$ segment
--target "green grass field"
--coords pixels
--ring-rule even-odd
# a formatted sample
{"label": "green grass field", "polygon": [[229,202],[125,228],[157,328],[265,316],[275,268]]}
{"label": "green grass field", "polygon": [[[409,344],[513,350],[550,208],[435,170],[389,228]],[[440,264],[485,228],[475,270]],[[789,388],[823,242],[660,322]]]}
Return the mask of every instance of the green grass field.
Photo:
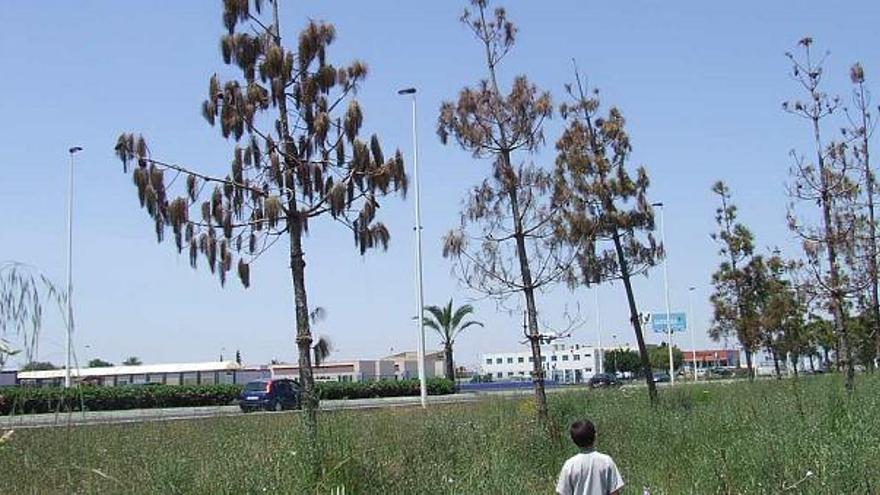
{"label": "green grass field", "polygon": [[552,493],[560,463],[576,451],[567,437],[567,424],[577,417],[593,418],[599,431],[598,448],[614,456],[627,484],[625,492],[641,494],[644,486],[652,493],[879,493],[880,484],[880,377],[859,376],[857,394],[847,399],[837,376],[782,381],[688,386],[661,392],[662,405],[652,411],[642,389],[551,393],[552,436],[535,424],[533,402],[522,399],[491,399],[475,404],[439,406],[424,412],[416,408],[328,413],[321,416],[323,472],[317,482],[311,479],[298,415],[255,415],[204,420],[17,431],[12,441],[0,446],[0,493],[327,493],[344,486],[346,494],[499,493]]}

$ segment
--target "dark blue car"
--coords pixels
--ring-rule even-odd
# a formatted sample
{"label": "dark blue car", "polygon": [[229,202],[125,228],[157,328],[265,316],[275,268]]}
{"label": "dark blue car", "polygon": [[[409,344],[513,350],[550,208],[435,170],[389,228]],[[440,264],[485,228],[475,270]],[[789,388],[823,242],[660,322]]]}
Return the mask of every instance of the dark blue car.
{"label": "dark blue car", "polygon": [[252,381],[246,384],[239,397],[239,406],[244,413],[255,410],[280,411],[287,409],[297,409],[301,407],[302,393],[298,383],[289,379],[269,379]]}
{"label": "dark blue car", "polygon": [[615,375],[608,373],[598,373],[589,378],[587,383],[590,388],[607,388],[620,386],[621,382],[617,378]]}

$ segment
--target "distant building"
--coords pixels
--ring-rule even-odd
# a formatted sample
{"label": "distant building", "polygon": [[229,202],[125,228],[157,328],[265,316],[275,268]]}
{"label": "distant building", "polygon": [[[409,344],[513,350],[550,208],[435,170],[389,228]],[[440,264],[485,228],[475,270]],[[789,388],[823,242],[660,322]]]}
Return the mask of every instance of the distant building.
{"label": "distant building", "polygon": [[[541,352],[542,365],[547,380],[563,383],[580,383],[585,381],[595,374],[599,372],[598,364],[601,360],[594,347],[582,344],[567,344],[560,343],[541,346]],[[491,376],[493,380],[530,380],[533,367],[533,357],[530,349],[514,352],[486,353],[481,356],[481,374]]]}
{"label": "distant building", "polygon": [[[76,368],[70,370],[72,382],[104,386],[138,385],[147,384],[190,385],[223,384],[240,383],[250,380],[241,380],[236,374],[250,372],[258,375],[260,370],[244,367],[233,361],[212,362],[99,367],[91,368]],[[64,369],[36,371],[18,371],[16,378],[17,383],[22,385],[51,386],[59,386],[64,383],[66,373]]]}
{"label": "distant building", "polygon": [[0,386],[10,386],[16,384],[17,371],[13,370],[0,370]]}
{"label": "distant building", "polygon": [[[724,367],[745,369],[747,365],[745,353],[742,349],[712,349],[708,350],[697,350],[696,362],[698,371],[715,367]],[[773,355],[765,349],[761,349],[752,354],[752,365],[758,376],[765,376],[774,374],[776,370],[776,363],[774,363]],[[822,369],[828,365],[817,358],[811,365],[809,356],[801,356],[797,365],[798,371],[806,371],[815,368]],[[788,374],[793,371],[789,356],[778,356],[779,373]],[[684,365],[688,370],[693,370],[693,350],[683,351]]]}
{"label": "distant building", "polygon": [[[787,375],[793,373],[793,368],[790,354],[777,356],[777,362],[774,362],[773,355],[765,349],[762,349],[753,354],[753,365],[758,375],[767,376],[775,374],[776,370],[776,365],[778,364],[780,373]],[[810,356],[801,356],[797,365],[798,372],[810,371],[814,369],[828,369],[832,363],[825,362],[820,358],[814,358],[811,364]],[[746,367],[745,355],[744,352],[740,351],[741,358],[740,367]]]}
{"label": "distant building", "polygon": [[[378,360],[358,360],[334,362],[326,362],[312,368],[315,382],[329,381],[350,382],[370,381],[381,379],[395,379],[394,362],[390,360],[382,359]],[[272,377],[299,379],[299,366],[295,364],[278,364],[269,366]]]}
{"label": "distant building", "polygon": [[730,349],[710,349],[708,350],[683,350],[683,366],[690,370],[694,369],[695,362],[698,370],[717,367],[738,367],[740,362],[739,351]]}
{"label": "distant building", "polygon": [[[382,379],[399,380],[418,378],[418,360],[416,351],[405,351],[374,360],[355,360],[326,362],[313,367],[314,379],[319,382],[324,381],[336,381],[351,382],[369,381]],[[443,375],[444,352],[431,352],[426,354],[426,378],[430,378]],[[296,364],[271,364],[272,376],[287,377],[298,379],[300,367]]]}
{"label": "distant building", "polygon": [[[179,385],[234,384],[276,377],[299,379],[299,365],[284,363],[254,366],[244,366],[234,361],[99,367],[71,369],[72,382],[102,386],[113,386],[155,384]],[[394,380],[418,378],[418,363],[416,351],[400,352],[380,359],[368,360],[360,359],[325,363],[312,367],[315,381],[357,382],[384,379]],[[5,371],[0,374],[0,385],[60,386],[64,383],[65,369],[38,371]],[[444,371],[444,352],[433,352],[426,355],[426,377],[442,376]]]}
{"label": "distant building", "polygon": [[[405,351],[384,357],[383,360],[391,360],[394,364],[394,368],[397,379],[405,379],[418,378],[418,355],[417,351]],[[445,355],[443,351],[426,352],[425,359],[426,378],[430,378],[438,376],[442,377],[445,373],[444,367],[445,365]]]}

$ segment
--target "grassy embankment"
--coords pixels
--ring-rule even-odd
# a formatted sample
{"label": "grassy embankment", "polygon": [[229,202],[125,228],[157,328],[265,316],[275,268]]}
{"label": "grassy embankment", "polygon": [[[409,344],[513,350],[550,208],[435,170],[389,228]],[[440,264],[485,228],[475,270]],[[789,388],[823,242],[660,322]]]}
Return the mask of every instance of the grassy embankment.
{"label": "grassy embankment", "polygon": [[[641,389],[550,394],[554,439],[535,424],[532,402],[522,399],[491,399],[480,403],[438,406],[425,413],[417,409],[327,413],[322,416],[323,472],[317,494],[344,486],[347,494],[360,493],[551,493],[560,464],[576,450],[566,437],[566,425],[575,418],[590,417],[599,429],[598,448],[613,455],[627,483],[626,493],[640,493],[646,485],[652,493],[803,493],[880,493],[880,377],[860,377],[855,397],[847,399],[838,376],[825,376],[792,381],[688,386],[662,393],[662,405],[652,411]],[[272,414],[203,420],[17,431],[11,441],[0,447],[0,493],[317,493],[308,487],[306,452],[298,415]]]}

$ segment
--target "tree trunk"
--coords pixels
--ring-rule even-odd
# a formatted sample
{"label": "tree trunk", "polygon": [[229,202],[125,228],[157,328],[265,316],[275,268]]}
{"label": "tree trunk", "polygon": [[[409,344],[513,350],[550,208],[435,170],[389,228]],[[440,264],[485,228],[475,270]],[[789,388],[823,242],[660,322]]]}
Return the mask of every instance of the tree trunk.
{"label": "tree trunk", "polygon": [[[302,224],[297,215],[297,205],[294,197],[288,199],[287,224],[290,246],[290,265],[294,294],[296,326],[296,345],[298,349],[298,362],[300,381],[303,393],[303,406],[307,431],[313,444],[317,444],[317,433],[316,412],[318,401],[315,391],[311,358],[311,350],[312,338],[310,330],[309,314],[305,284],[305,263],[302,245]],[[278,101],[280,145],[282,150],[287,153],[289,144],[293,141],[290,133],[286,99],[282,98]],[[280,47],[281,41],[280,24],[278,10],[278,0],[273,2],[274,43]]]}
{"label": "tree trunk", "polygon": [[[840,279],[840,271],[837,258],[837,244],[832,217],[833,199],[829,183],[829,173],[824,159],[819,126],[819,117],[813,117],[812,122],[816,147],[820,186],[822,214],[824,229],[824,239],[829,269],[830,301],[830,307],[833,318],[835,332],[840,338],[845,370],[846,368],[845,387],[848,392],[852,392],[854,388],[854,366],[852,355],[851,344],[849,340],[843,304],[843,296]],[[839,354],[838,361],[842,358]]]}
{"label": "tree trunk", "polygon": [[446,378],[453,381],[453,383],[456,383],[455,371],[453,357],[453,347],[451,342],[445,342],[444,345],[445,374]]}
{"label": "tree trunk", "polygon": [[814,358],[812,351],[809,355],[809,361],[810,369],[812,373],[815,373]]}
{"label": "tree trunk", "polygon": [[[628,260],[624,251],[619,230],[615,226],[612,236],[621,276],[626,292],[630,315],[630,321],[635,333],[638,347],[641,367],[644,374],[649,395],[650,404],[656,407],[658,400],[656,385],[654,381],[649,357],[643,334],[640,315],[638,311],[632,286]],[[606,194],[602,199],[603,207],[607,214],[615,213],[615,209],[612,198]],[[601,153],[601,146],[596,142],[595,133],[591,133],[591,147],[597,155]],[[590,126],[591,116],[585,110],[585,122]],[[600,172],[600,182],[606,182],[604,174]]]}
{"label": "tree trunk", "polygon": [[797,353],[792,353],[791,355],[791,359],[793,367],[793,373],[796,379],[798,376],[798,364],[800,359],[800,355]]}
{"label": "tree trunk", "polygon": [[843,368],[842,369],[841,352],[841,347],[840,338],[839,336],[835,339],[834,348],[834,363],[836,371],[840,372]]}
{"label": "tree trunk", "polygon": [[744,350],[745,354],[747,367],[747,372],[749,381],[752,382],[754,381],[757,375],[757,371],[754,366],[753,359],[753,354],[750,350],[746,349]]}
{"label": "tree trunk", "polygon": [[[287,203],[286,221],[289,236],[290,266],[294,295],[296,326],[296,337],[295,342],[298,349],[298,363],[302,396],[302,405],[309,448],[308,454],[313,477],[317,480],[320,473],[321,454],[320,450],[321,446],[318,440],[317,417],[318,400],[314,384],[311,356],[311,348],[312,340],[305,283],[305,263],[302,245],[302,222],[298,217],[296,198],[290,194]],[[280,98],[278,102],[278,111],[277,130],[282,151],[286,154],[293,141],[290,131],[286,98]],[[274,44],[281,48],[281,38],[278,0],[273,2],[273,16]],[[290,164],[285,155],[285,166],[290,167],[296,164]]]}
{"label": "tree trunk", "polygon": [[[868,242],[869,246],[868,269],[868,275],[870,282],[871,322],[870,327],[874,340],[875,358],[880,355],[880,283],[878,283],[878,265],[877,228],[875,216],[874,193],[875,178],[870,163],[869,140],[873,123],[869,121],[866,107],[862,106],[861,111],[862,121],[861,126],[866,131],[862,133],[862,147],[865,187],[865,191],[867,202],[866,207],[868,215]],[[860,101],[866,103],[868,98],[865,92],[863,84],[859,83]],[[874,366],[870,368],[873,373]],[[872,364],[874,359],[870,360]]]}
{"label": "tree trunk", "polygon": [[298,362],[300,381],[303,393],[303,411],[308,433],[312,438],[317,439],[316,410],[318,406],[318,400],[315,391],[311,358],[311,348],[312,338],[310,330],[309,314],[305,284],[305,264],[302,248],[301,230],[298,221],[292,218],[289,223],[292,227],[289,235],[290,239],[290,265],[293,284],[296,321],[296,342],[299,357]]}
{"label": "tree trunk", "polygon": [[619,234],[615,229],[613,237],[614,244],[627,297],[630,314],[630,321],[633,327],[637,340],[642,368],[648,389],[650,402],[652,406],[657,404],[657,393],[649,358],[642,331],[640,316],[636,304],[634,294],[631,283],[628,262],[625,256]]}
{"label": "tree trunk", "polygon": [[771,354],[774,364],[774,368],[776,379],[779,380],[781,379],[781,373],[779,363],[779,359],[776,351],[772,349],[770,350]]}
{"label": "tree trunk", "polygon": [[[878,255],[877,248],[877,239],[873,198],[873,173],[868,169],[866,173],[867,177],[867,189],[869,217],[869,242],[870,248],[869,267],[869,276],[871,284],[871,332],[874,338],[874,347],[875,357],[880,356],[880,284],[878,284],[878,274],[877,259]],[[867,166],[867,147],[865,152],[866,168]]]}
{"label": "tree trunk", "polygon": [[830,370],[830,361],[829,348],[825,347],[823,347],[823,353],[824,363],[823,365],[826,370]]}
{"label": "tree trunk", "polygon": [[[527,315],[528,333],[533,359],[533,367],[532,378],[537,410],[540,422],[546,424],[547,415],[547,409],[543,370],[541,360],[540,337],[537,320],[537,314],[533,284],[527,251],[525,245],[525,239],[517,194],[517,183],[508,184],[511,204],[511,212],[514,224],[514,233],[521,276]],[[498,118],[499,142],[502,172],[514,175],[510,154],[511,150],[508,141],[508,132],[502,120]],[[501,104],[501,95],[497,81],[495,66],[491,53],[491,45],[487,39],[483,39],[485,49],[486,61],[493,92],[497,100],[489,104],[496,105]],[[485,17],[484,6],[480,5],[480,12],[481,21],[484,26],[488,26]],[[509,180],[502,177],[500,180]]]}
{"label": "tree trunk", "polygon": [[[753,344],[746,331],[746,327],[743,320],[745,312],[743,306],[744,292],[741,279],[738,273],[737,262],[737,258],[733,249],[728,249],[731,270],[734,277],[734,285],[737,301],[736,306],[737,310],[736,321],[735,325],[738,333],[737,337],[745,352],[746,358],[748,377],[750,382],[754,382],[757,375],[757,369],[753,367],[752,359],[753,355],[751,348]],[[728,235],[732,237],[734,228],[729,217],[725,217],[725,229]],[[726,195],[722,195],[722,210],[727,210],[728,207]]]}
{"label": "tree trunk", "polygon": [[533,370],[533,386],[539,418],[542,422],[546,421],[548,413],[546,400],[544,372],[542,366],[540,342],[540,336],[537,324],[536,311],[533,290],[525,291],[527,307],[527,314],[529,330],[529,336],[531,352],[534,359]]}
{"label": "tree trunk", "polygon": [[[533,284],[523,230],[516,190],[512,188],[510,192],[512,214],[514,222],[517,253],[523,285],[523,293],[526,304],[528,333],[533,359],[533,385],[539,419],[542,423],[546,423],[548,413],[547,409],[544,376],[541,357],[540,336],[537,319],[537,312]],[[505,152],[503,155],[508,167],[510,162],[509,154]]]}

